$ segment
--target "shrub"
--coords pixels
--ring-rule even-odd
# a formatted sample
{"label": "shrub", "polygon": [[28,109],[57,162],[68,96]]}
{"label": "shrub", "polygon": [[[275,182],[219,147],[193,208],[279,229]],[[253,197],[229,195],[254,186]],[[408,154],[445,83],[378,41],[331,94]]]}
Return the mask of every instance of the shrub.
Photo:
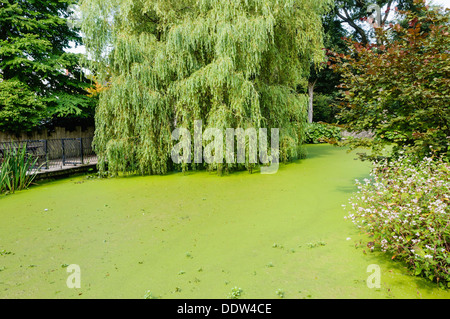
{"label": "shrub", "polygon": [[334,143],[342,138],[341,132],[341,128],[329,124],[323,123],[310,123],[306,128],[305,134],[306,138],[305,139],[305,143],[309,144],[326,143],[326,142],[330,143]]}
{"label": "shrub", "polygon": [[13,147],[5,148],[3,156],[0,160],[1,165],[0,168],[0,194],[8,192],[13,193],[17,190],[21,190],[27,188],[33,181],[36,175],[36,172],[31,172],[31,169],[36,166],[37,158],[34,158],[28,154],[26,145],[19,147]]}
{"label": "shrub", "polygon": [[372,44],[362,45],[356,42],[349,41],[350,53],[346,55],[333,53],[333,67],[342,75],[342,82],[340,86],[342,90],[342,110],[338,118],[348,124],[349,131],[372,131],[376,137],[370,140],[354,139],[349,142],[352,147],[371,146],[373,151],[380,153],[384,145],[394,145],[393,155],[397,156],[399,151],[407,146],[411,153],[417,153],[424,157],[429,155],[430,145],[437,151],[450,157],[450,53],[449,49],[450,45],[450,11],[445,11],[441,8],[429,7],[417,2],[416,12],[399,12],[407,23],[391,25],[387,28],[376,28],[380,45]]}
{"label": "shrub", "polygon": [[395,162],[389,162],[385,160],[374,164],[371,180],[365,179],[363,183],[357,182],[359,190],[350,200],[351,206],[351,212],[346,218],[352,220],[354,224],[373,238],[369,245],[373,251],[375,248],[392,255],[392,259],[405,261],[414,274],[422,276],[439,283],[443,287],[450,288],[450,164],[441,159],[433,160],[430,156],[418,162],[410,156],[402,156]]}

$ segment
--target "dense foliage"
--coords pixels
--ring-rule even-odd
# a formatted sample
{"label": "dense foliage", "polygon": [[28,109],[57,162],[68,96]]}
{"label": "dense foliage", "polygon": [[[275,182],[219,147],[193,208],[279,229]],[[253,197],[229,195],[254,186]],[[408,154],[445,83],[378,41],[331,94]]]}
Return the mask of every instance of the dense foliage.
{"label": "dense foliage", "polygon": [[[340,75],[332,70],[330,66],[331,62],[328,58],[328,61],[324,61],[321,68],[312,65],[309,80],[308,91],[312,104],[310,119],[315,122],[337,123],[336,116],[339,110],[334,104],[338,94],[338,86],[340,82]],[[341,22],[337,20],[334,12],[329,12],[322,17],[322,22],[324,29],[324,43],[325,53],[330,50],[334,52],[345,53],[347,50],[347,44],[343,39],[348,35],[348,31]]]}
{"label": "dense foliage", "polygon": [[[381,10],[380,14],[381,24],[383,27],[391,22],[397,16],[393,15],[395,8],[416,11],[417,6],[413,0],[336,0],[333,9],[323,16],[323,23],[325,35],[324,45],[327,51],[331,51],[337,53],[348,53],[348,44],[345,40],[346,37],[364,44],[376,42],[378,34],[374,30],[374,19],[376,12],[368,12],[368,8],[373,5],[378,5]],[[336,106],[338,99],[338,86],[340,82],[340,75],[332,70],[333,60],[329,59],[328,66],[318,70],[312,68],[312,74],[309,80],[309,88],[314,90],[312,110],[313,110],[313,122],[321,121],[329,123],[343,122],[343,118],[337,119],[336,116],[340,108]],[[328,104],[323,103],[327,101]]]}
{"label": "dense foliage", "polygon": [[[139,172],[143,174],[163,174],[169,169],[172,143],[171,132],[176,127],[189,129],[193,134],[193,120],[201,120],[204,129],[249,128],[280,128],[280,158],[286,160],[300,156],[308,97],[295,92],[299,85],[306,85],[311,61],[323,61],[323,32],[320,18],[332,1],[293,0],[289,1],[261,0],[208,0],[194,1],[124,0],[118,1],[82,0],[84,42],[90,55],[95,59],[99,83],[110,82],[110,88],[102,93],[96,117],[95,147],[99,157],[100,170],[105,171],[107,162],[110,172]],[[240,168],[233,164],[210,164],[214,170]],[[247,161],[244,166],[248,168],[252,165]]]}
{"label": "dense foliage", "polygon": [[305,139],[305,143],[313,144],[322,143],[329,143],[333,144],[341,140],[342,136],[341,128],[337,126],[332,125],[325,123],[318,123],[317,122],[308,124],[305,133],[306,138]]}
{"label": "dense foliage", "polygon": [[336,68],[341,74],[343,94],[341,118],[355,131],[372,131],[376,134],[373,140],[352,140],[352,147],[370,146],[376,155],[387,144],[394,144],[394,155],[400,149],[407,147],[410,152],[425,156],[432,150],[444,154],[449,153],[450,125],[450,55],[449,12],[438,8],[429,8],[418,4],[415,12],[400,12],[408,23],[403,26],[399,24],[392,25],[386,30],[378,29],[381,45],[364,45],[354,42],[349,42],[351,50],[350,54],[335,54]]}
{"label": "dense foliage", "polygon": [[445,287],[450,287],[450,164],[438,158],[425,158],[418,162],[416,157],[408,156],[402,156],[396,161],[375,163],[371,180],[365,179],[363,183],[358,183],[359,192],[351,198],[348,218],[365,232],[372,236],[373,241],[368,244],[373,249],[379,249],[392,255],[392,259],[404,261],[415,274],[435,281]]}
{"label": "dense foliage", "polygon": [[18,80],[9,80],[5,81],[0,81],[0,131],[15,131],[26,130],[31,128],[37,126],[42,118],[42,114],[45,109],[44,103],[36,95],[26,84]]}
{"label": "dense foliage", "polygon": [[69,15],[68,8],[75,1],[49,1],[45,0],[33,1],[15,1],[9,0],[0,2],[0,131],[17,132],[31,130],[37,126],[51,122],[57,122],[60,117],[75,119],[84,118],[93,119],[95,101],[87,97],[86,88],[90,87],[90,81],[85,77],[79,64],[79,55],[64,52],[73,44],[80,44],[81,40],[77,29],[68,26],[67,19]]}
{"label": "dense foliage", "polygon": [[337,117],[340,111],[340,110],[336,105],[336,101],[338,97],[338,93],[331,91],[328,93],[318,93],[314,94],[313,109],[314,109],[313,120],[314,122],[337,123]]}

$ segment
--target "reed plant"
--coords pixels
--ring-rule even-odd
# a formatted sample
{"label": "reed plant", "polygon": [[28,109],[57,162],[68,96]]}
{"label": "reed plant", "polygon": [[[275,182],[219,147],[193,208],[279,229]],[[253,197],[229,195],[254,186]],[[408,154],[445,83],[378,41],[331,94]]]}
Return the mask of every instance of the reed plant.
{"label": "reed plant", "polygon": [[21,146],[7,146],[3,148],[3,155],[0,159],[0,193],[13,193],[16,191],[28,188],[35,178],[37,171],[36,169],[33,171],[37,163],[37,159],[27,152],[27,147],[25,143]]}

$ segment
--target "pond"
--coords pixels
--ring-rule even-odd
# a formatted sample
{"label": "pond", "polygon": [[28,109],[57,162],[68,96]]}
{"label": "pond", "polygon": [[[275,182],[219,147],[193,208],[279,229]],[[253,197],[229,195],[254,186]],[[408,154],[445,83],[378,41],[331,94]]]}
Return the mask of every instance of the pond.
{"label": "pond", "polygon": [[[142,298],[146,295],[163,298],[227,298],[236,286],[240,289],[242,298],[450,298],[450,294],[423,279],[411,276],[403,265],[355,244],[366,239],[351,222],[345,220],[346,211],[342,207],[356,188],[353,180],[368,177],[371,164],[355,160],[356,155],[330,145],[310,145],[307,159],[280,166],[278,173],[271,175],[242,172],[219,177],[214,173],[203,172],[175,173],[164,176],[137,176],[108,179],[94,179],[81,176],[45,183],[0,199],[0,298]],[[68,289],[69,265],[78,265],[81,288]],[[380,270],[380,287],[369,288],[370,265],[378,265]]]}

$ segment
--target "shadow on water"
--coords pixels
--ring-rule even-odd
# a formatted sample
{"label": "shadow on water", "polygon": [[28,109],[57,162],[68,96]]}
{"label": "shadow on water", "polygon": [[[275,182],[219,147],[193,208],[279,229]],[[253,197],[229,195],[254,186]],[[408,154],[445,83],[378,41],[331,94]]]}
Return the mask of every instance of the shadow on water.
{"label": "shadow on water", "polygon": [[349,194],[355,193],[358,190],[356,186],[339,186],[335,188],[337,189],[335,190],[339,190],[337,191]]}
{"label": "shadow on water", "polygon": [[332,155],[335,148],[338,148],[338,146],[326,144],[307,144],[306,147],[307,152],[306,159],[311,159],[323,157],[330,156]]}
{"label": "shadow on water", "polygon": [[[364,245],[357,250],[366,251],[372,263],[379,265],[381,269],[381,281],[383,286],[387,289],[392,289],[390,293],[392,298],[405,298],[400,295],[402,293],[397,289],[415,290],[418,298],[435,298],[434,294],[438,291],[445,292],[445,289],[440,288],[438,284],[427,279],[426,278],[414,275],[412,270],[408,269],[406,262],[398,260],[392,259],[392,254],[386,253],[379,251],[369,252],[365,245]],[[408,298],[412,298],[409,295]]]}
{"label": "shadow on water", "polygon": [[363,174],[356,177],[350,180],[349,179],[349,184],[352,184],[352,186],[337,186],[336,189],[337,190],[341,192],[349,194],[356,193],[358,190],[358,188],[356,184],[356,180],[360,181],[362,183],[364,179],[371,179],[371,177],[368,172],[367,174]]}

